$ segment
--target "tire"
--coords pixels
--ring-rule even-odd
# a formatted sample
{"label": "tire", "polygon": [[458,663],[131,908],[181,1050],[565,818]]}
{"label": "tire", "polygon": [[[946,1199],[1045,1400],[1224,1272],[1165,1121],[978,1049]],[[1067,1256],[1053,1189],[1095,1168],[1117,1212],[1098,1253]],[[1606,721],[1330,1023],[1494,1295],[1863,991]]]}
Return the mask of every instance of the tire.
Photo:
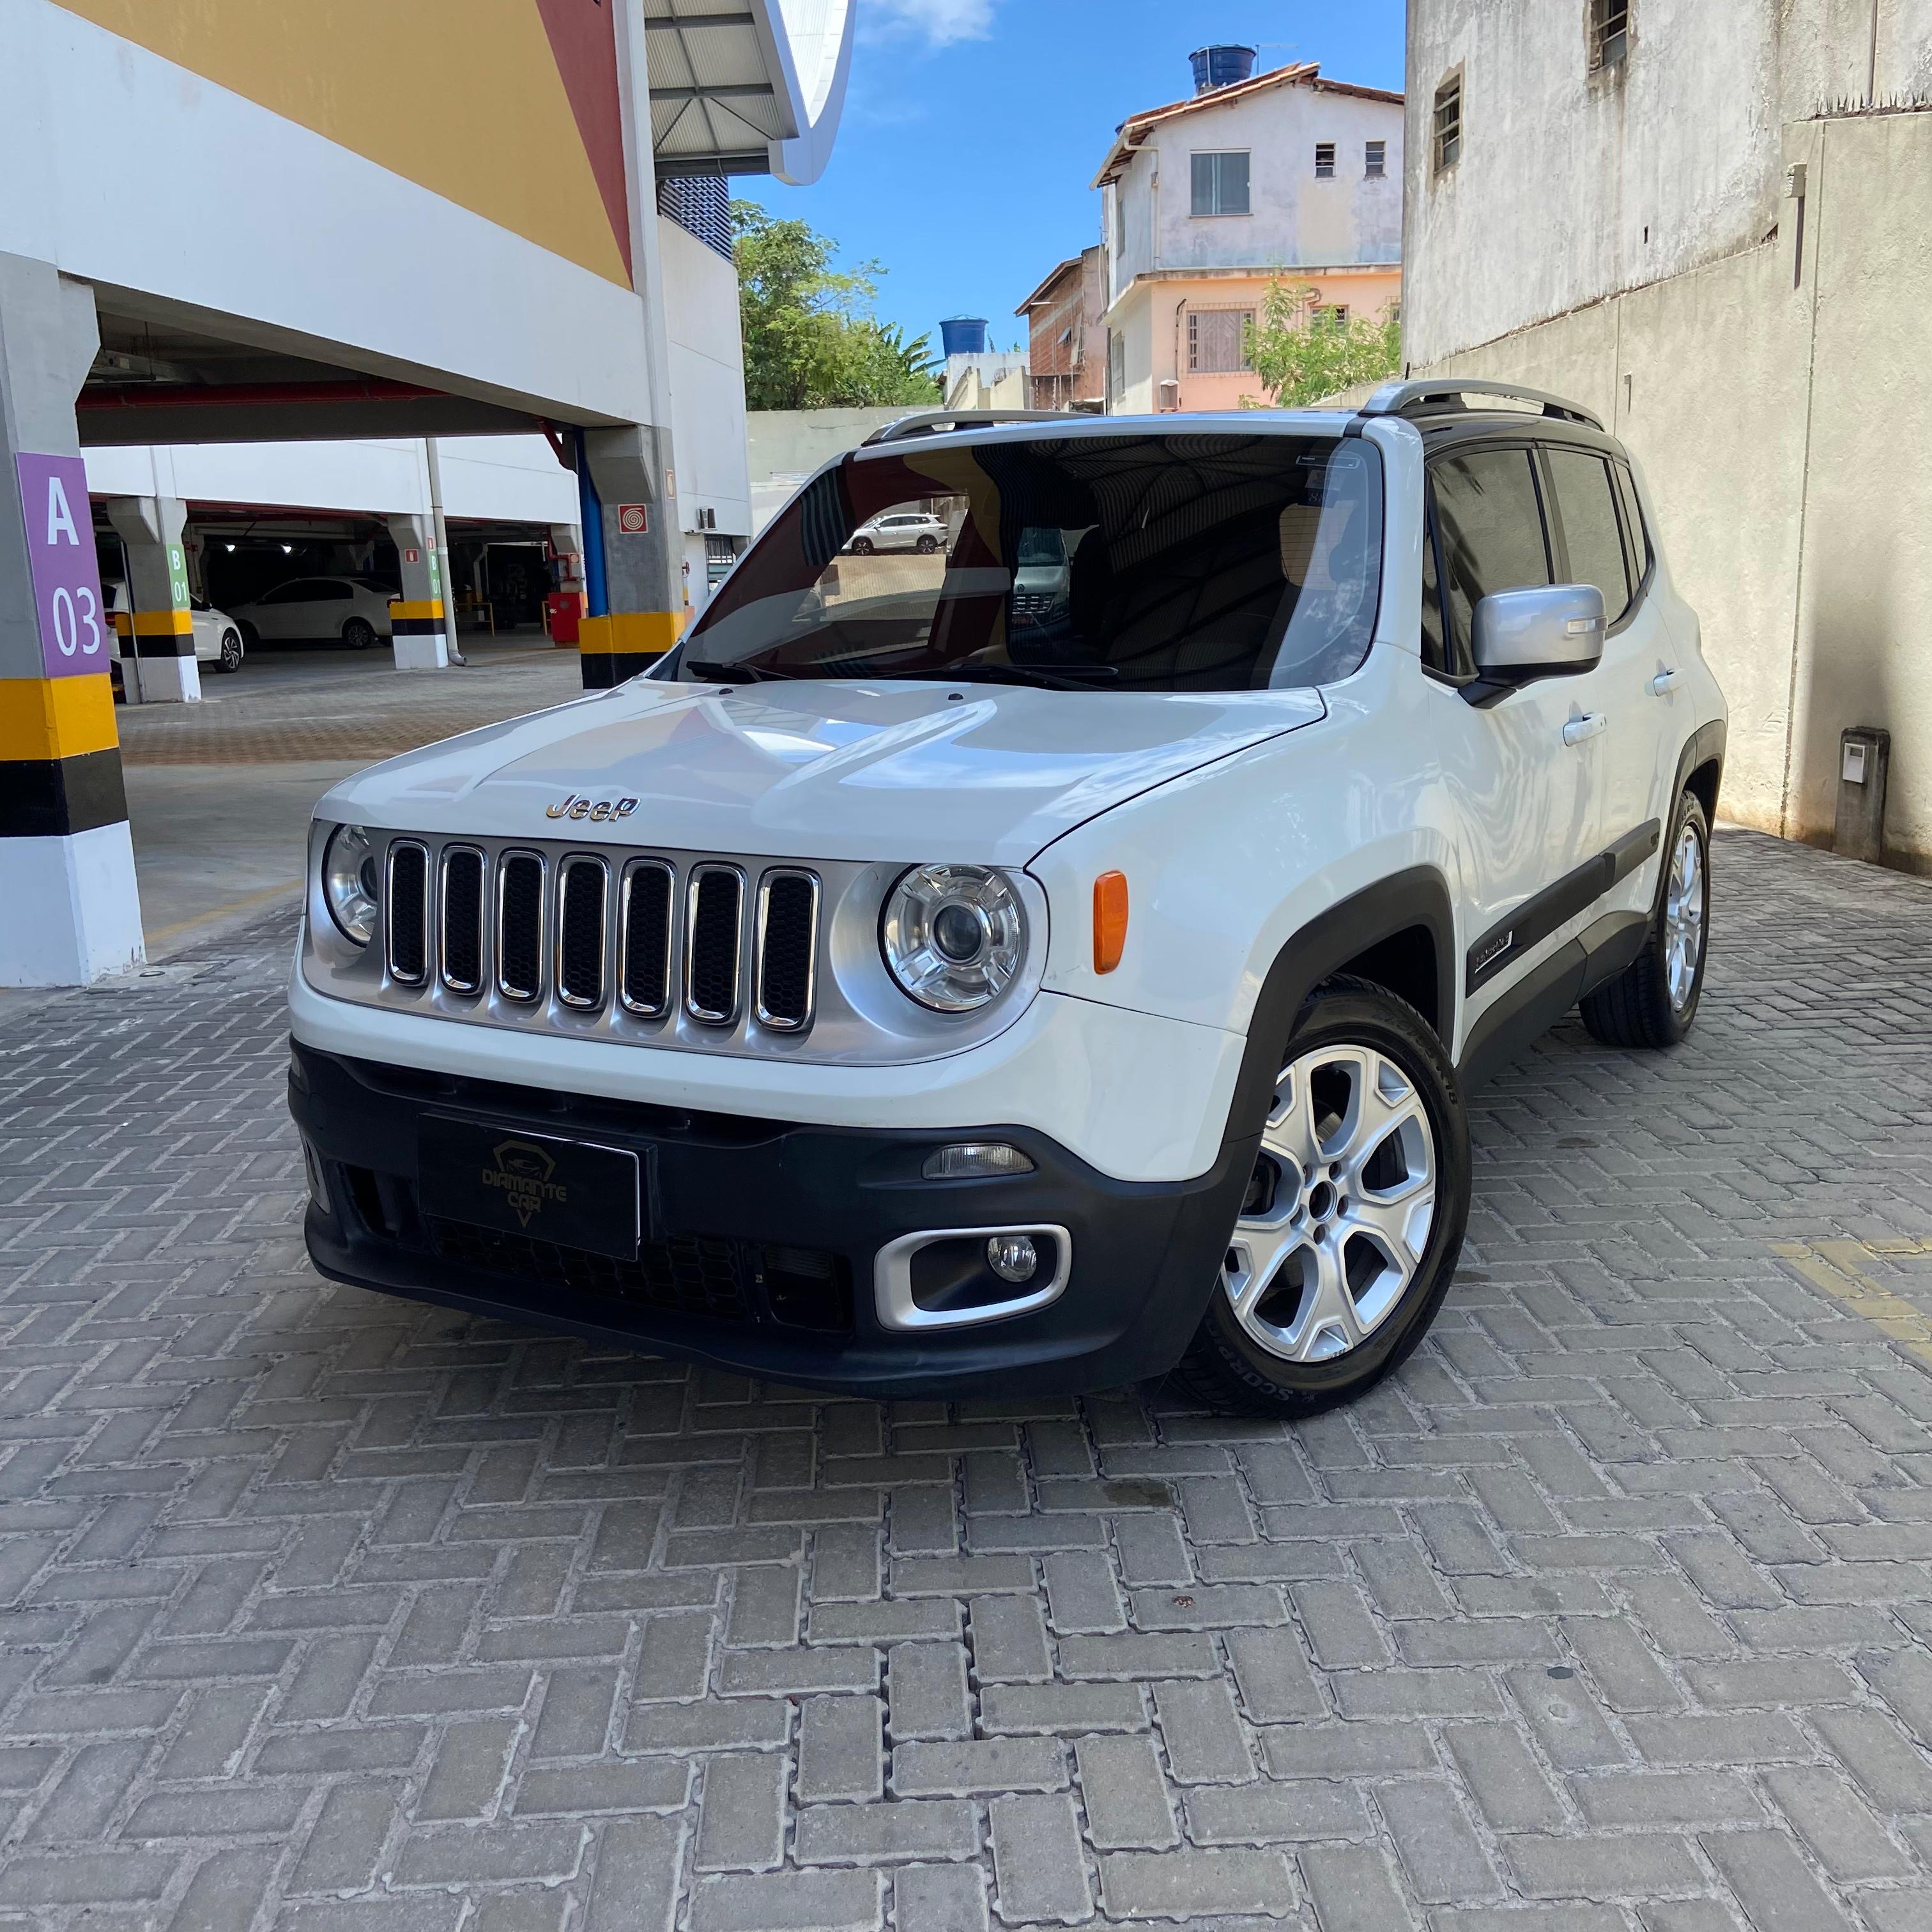
{"label": "tire", "polygon": [[365,650],[372,647],[379,641],[377,632],[368,621],[358,616],[350,619],[344,625],[341,634],[344,644],[351,650]]}
{"label": "tire", "polygon": [[1658,895],[1643,950],[1628,968],[1580,1001],[1580,1014],[1588,1031],[1600,1042],[1624,1048],[1659,1048],[1674,1046],[1685,1038],[1696,1018],[1706,965],[1709,910],[1709,830],[1702,804],[1688,790],[1678,800],[1666,841]]}
{"label": "tire", "polygon": [[231,674],[238,671],[244,661],[244,649],[242,638],[237,630],[232,627],[224,629],[220,639],[216,667],[223,673]]}
{"label": "tire", "polygon": [[853,554],[863,556],[873,554],[875,546],[872,539],[862,536],[853,538],[850,548]]}
{"label": "tire", "polygon": [[920,536],[914,547],[918,553],[924,554],[931,554],[935,552],[938,547],[937,539],[928,535]]}
{"label": "tire", "polygon": [[[1453,1070],[1439,1039],[1412,1006],[1366,981],[1338,976],[1317,988],[1304,1006],[1288,1041],[1253,1184],[1236,1222],[1202,1324],[1170,1380],[1180,1393],[1213,1411],[1292,1418],[1312,1415],[1364,1394],[1404,1360],[1426,1332],[1454,1276],[1468,1215],[1471,1176],[1466,1108]],[[1371,1092],[1379,1105],[1365,1124],[1360,1102]]]}
{"label": "tire", "polygon": [[255,626],[246,620],[238,620],[242,635],[244,651],[252,651],[260,647],[261,640],[258,630]]}

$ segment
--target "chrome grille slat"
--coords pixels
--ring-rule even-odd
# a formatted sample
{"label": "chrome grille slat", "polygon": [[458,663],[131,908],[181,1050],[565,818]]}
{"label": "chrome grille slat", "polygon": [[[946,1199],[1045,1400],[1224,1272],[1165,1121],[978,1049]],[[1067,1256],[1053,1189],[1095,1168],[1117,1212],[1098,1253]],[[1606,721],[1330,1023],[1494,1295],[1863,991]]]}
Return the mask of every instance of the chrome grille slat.
{"label": "chrome grille slat", "polygon": [[670,1010],[675,872],[668,862],[650,858],[632,860],[625,871],[620,916],[619,986],[622,1005],[630,1012],[645,1018],[661,1019]]}
{"label": "chrome grille slat", "polygon": [[546,866],[542,857],[532,851],[516,850],[503,852],[498,862],[496,898],[496,980],[498,992],[506,998],[520,1002],[535,1001],[542,993]]}
{"label": "chrome grille slat", "polygon": [[602,857],[574,854],[560,862],[557,891],[555,982],[559,998],[566,1004],[580,1010],[593,1010],[602,1006],[605,997],[608,866]]}
{"label": "chrome grille slat", "polygon": [[796,868],[777,868],[765,872],[760,883],[754,952],[756,979],[755,1017],[761,1025],[780,1031],[801,1032],[810,1025],[814,1001],[820,884],[815,874]]}
{"label": "chrome grille slat", "polygon": [[425,982],[429,966],[429,856],[427,847],[415,839],[394,839],[388,853],[384,910],[387,962],[391,976],[403,985],[417,987]]}
{"label": "chrome grille slat", "polygon": [[484,852],[476,847],[452,844],[443,848],[440,859],[439,967],[443,986],[466,997],[480,994],[484,984],[485,898],[488,864]]}
{"label": "chrome grille slat", "polygon": [[745,874],[736,866],[711,862],[692,868],[686,895],[685,1006],[690,1016],[704,1025],[724,1027],[736,1024],[742,1001]]}

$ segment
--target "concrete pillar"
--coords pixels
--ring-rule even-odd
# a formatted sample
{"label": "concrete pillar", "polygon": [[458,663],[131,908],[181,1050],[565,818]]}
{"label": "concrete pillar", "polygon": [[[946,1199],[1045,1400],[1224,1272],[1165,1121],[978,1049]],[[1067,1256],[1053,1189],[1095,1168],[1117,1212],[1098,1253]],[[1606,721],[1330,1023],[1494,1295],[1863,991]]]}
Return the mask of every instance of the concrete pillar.
{"label": "concrete pillar", "polygon": [[40,261],[0,253],[0,986],[79,985],[140,965],[144,948],[110,675],[112,633],[103,614],[84,466],[80,456],[74,403],[99,344],[92,291]]}
{"label": "concrete pillar", "polygon": [[416,514],[392,514],[387,519],[388,528],[398,550],[402,582],[401,601],[392,607],[394,663],[397,670],[447,668],[448,658],[444,628],[443,590],[433,523],[429,517]]}
{"label": "concrete pillar", "polygon": [[579,629],[583,682],[586,688],[608,688],[638,674],[676,643],[686,622],[682,573],[682,549],[670,489],[670,436],[668,430],[646,424],[584,431],[582,439],[600,512],[606,610],[586,616]]}
{"label": "concrete pillar", "polygon": [[110,498],[107,512],[126,549],[128,568],[128,611],[116,616],[124,694],[129,703],[199,702],[202,695],[193,638],[190,598],[182,538],[187,509],[182,500],[172,497]]}

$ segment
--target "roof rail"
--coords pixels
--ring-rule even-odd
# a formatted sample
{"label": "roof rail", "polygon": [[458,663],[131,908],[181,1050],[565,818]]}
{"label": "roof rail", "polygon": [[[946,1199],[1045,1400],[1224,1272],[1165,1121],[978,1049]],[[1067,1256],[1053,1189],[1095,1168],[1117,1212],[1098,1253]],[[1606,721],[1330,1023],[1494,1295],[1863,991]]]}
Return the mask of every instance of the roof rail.
{"label": "roof rail", "polygon": [[920,412],[899,417],[871,433],[860,446],[862,448],[900,440],[913,436],[946,433],[950,430],[1019,422],[1064,419],[1067,412],[1022,409],[942,410]]}
{"label": "roof rail", "polygon": [[1604,425],[1596,415],[1573,403],[1548,393],[1518,384],[1479,379],[1448,376],[1390,382],[1377,389],[1360,407],[1360,415],[1412,417],[1456,412],[1466,406],[1462,399],[1474,395],[1504,398],[1538,406],[1545,417],[1576,422],[1601,431]]}

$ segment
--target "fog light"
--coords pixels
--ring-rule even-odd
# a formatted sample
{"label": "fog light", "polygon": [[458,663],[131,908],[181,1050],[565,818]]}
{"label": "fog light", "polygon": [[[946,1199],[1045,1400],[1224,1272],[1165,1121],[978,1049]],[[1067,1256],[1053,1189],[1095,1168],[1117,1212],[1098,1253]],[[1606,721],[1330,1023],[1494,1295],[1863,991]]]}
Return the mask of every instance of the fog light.
{"label": "fog light", "polygon": [[921,1170],[924,1178],[952,1179],[1017,1174],[1033,1172],[1035,1163],[1019,1149],[1003,1143],[962,1143],[938,1148],[926,1157]]}
{"label": "fog light", "polygon": [[1032,1278],[1038,1267],[1038,1253],[1032,1238],[1022,1234],[1004,1234],[989,1238],[986,1246],[988,1264],[1001,1280],[1015,1284],[1024,1283]]}

